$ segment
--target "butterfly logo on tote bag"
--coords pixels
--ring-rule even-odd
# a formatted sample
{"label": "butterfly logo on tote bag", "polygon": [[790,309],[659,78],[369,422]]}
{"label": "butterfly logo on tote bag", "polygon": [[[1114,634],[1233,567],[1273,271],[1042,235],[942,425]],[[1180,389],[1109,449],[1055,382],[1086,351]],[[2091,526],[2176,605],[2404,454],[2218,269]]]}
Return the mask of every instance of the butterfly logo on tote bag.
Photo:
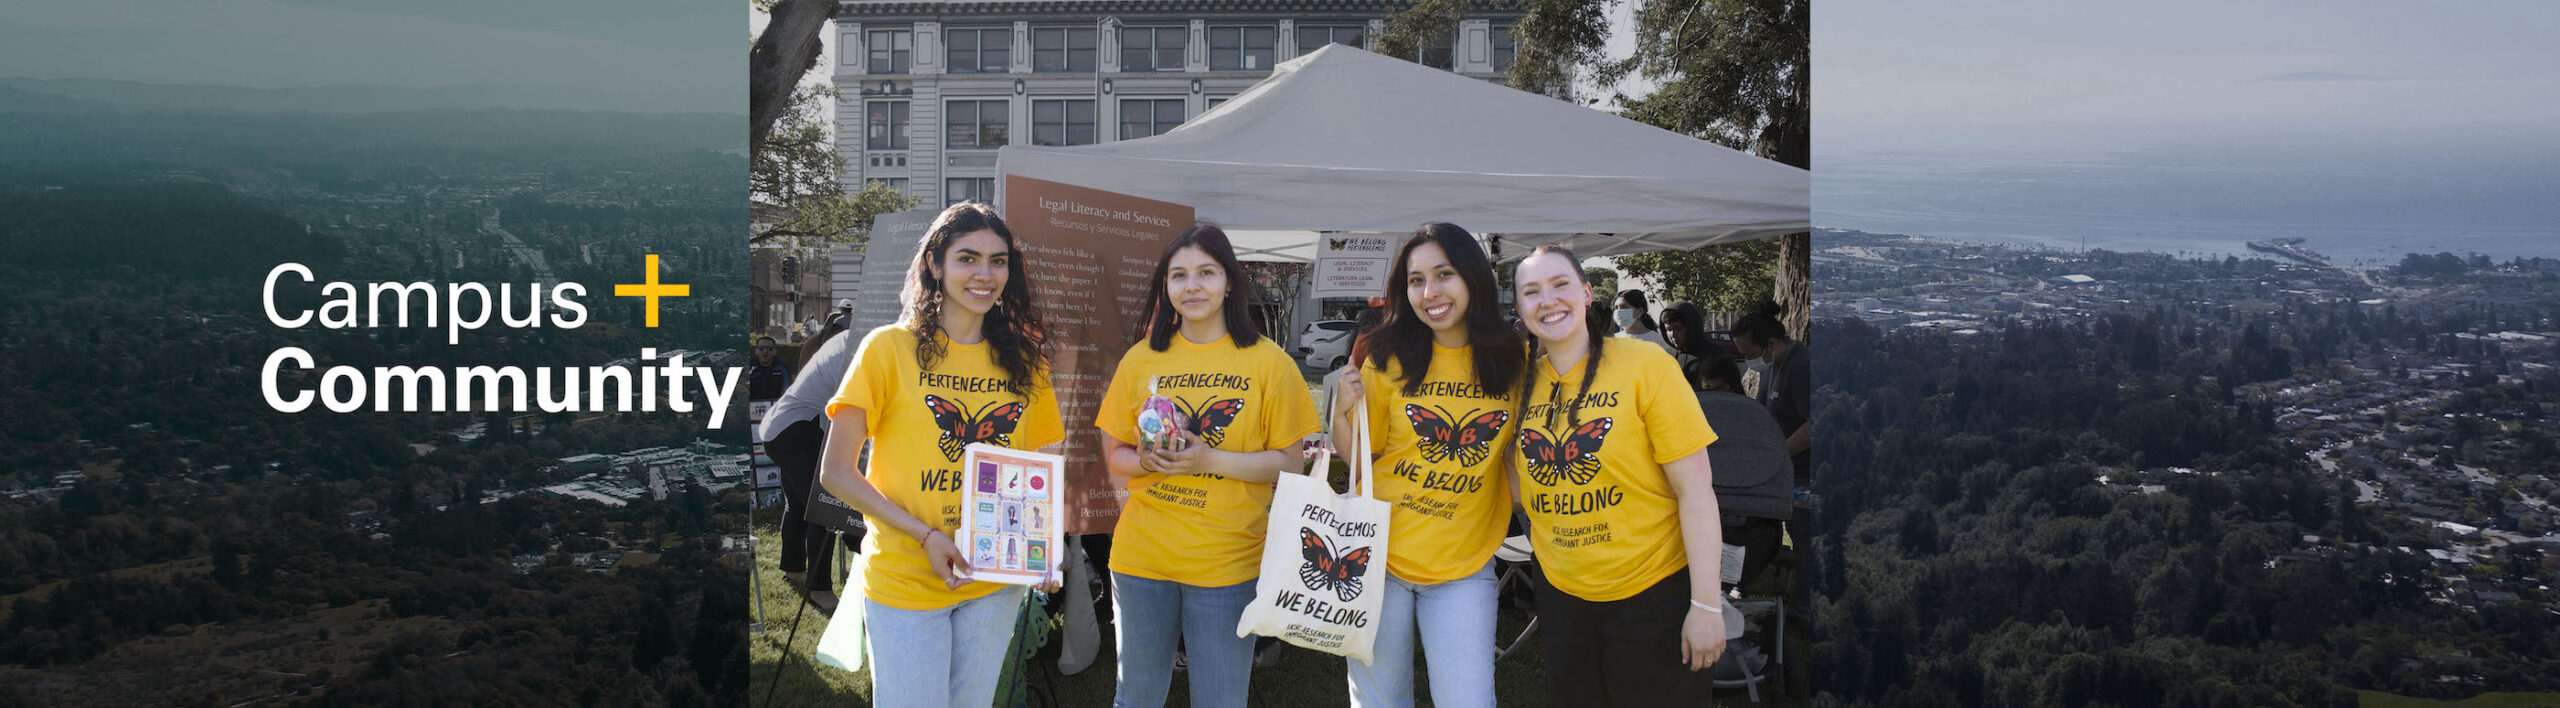
{"label": "butterfly logo on tote bag", "polygon": [[1177,402],[1190,422],[1188,430],[1205,442],[1213,446],[1220,444],[1226,427],[1232,424],[1244,408],[1245,402],[1239,398],[1214,400],[1196,408],[1186,400],[1176,397]]}
{"label": "butterfly logo on tote bag", "polygon": [[1599,418],[1585,423],[1573,431],[1560,445],[1549,439],[1545,433],[1524,425],[1520,433],[1522,450],[1528,456],[1527,469],[1534,480],[1541,485],[1554,486],[1561,479],[1569,479],[1575,485],[1588,484],[1602,467],[1596,456],[1612,426],[1612,418]]}
{"label": "butterfly logo on tote bag", "polygon": [[1320,592],[1331,588],[1342,602],[1350,602],[1362,592],[1362,579],[1371,561],[1371,547],[1362,547],[1338,554],[1323,537],[1310,528],[1301,527],[1302,552],[1306,561],[1300,571],[1300,578],[1311,591]]}
{"label": "butterfly logo on tote bag", "polygon": [[1011,435],[1019,424],[1025,406],[1021,402],[991,403],[972,414],[951,400],[928,394],[925,398],[926,406],[943,432],[936,444],[949,461],[959,462],[967,444],[982,442],[1009,447]]}
{"label": "butterfly logo on tote bag", "polygon": [[1494,410],[1477,415],[1477,410],[1470,410],[1466,423],[1453,425],[1448,410],[1408,403],[1404,411],[1412,423],[1422,455],[1427,462],[1439,463],[1455,457],[1465,466],[1475,466],[1489,456],[1491,443],[1508,419],[1508,411]]}

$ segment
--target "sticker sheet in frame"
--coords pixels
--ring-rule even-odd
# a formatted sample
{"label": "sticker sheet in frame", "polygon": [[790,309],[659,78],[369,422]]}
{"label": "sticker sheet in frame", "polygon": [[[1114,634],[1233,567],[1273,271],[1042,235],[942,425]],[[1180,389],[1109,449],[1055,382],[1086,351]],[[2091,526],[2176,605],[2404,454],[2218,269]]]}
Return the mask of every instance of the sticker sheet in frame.
{"label": "sticker sheet in frame", "polygon": [[1062,576],[1057,564],[1057,548],[1063,543],[1061,478],[1065,460],[1061,456],[978,443],[967,446],[963,460],[964,498],[959,547],[970,550],[973,580],[1033,586]]}

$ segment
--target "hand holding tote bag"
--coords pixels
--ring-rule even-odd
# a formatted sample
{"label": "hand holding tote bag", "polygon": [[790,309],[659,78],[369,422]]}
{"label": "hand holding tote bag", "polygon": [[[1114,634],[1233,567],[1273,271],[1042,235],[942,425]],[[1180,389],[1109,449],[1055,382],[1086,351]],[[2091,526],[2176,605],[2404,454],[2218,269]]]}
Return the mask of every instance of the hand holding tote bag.
{"label": "hand holding tote bag", "polygon": [[1239,637],[1254,634],[1276,637],[1291,644],[1369,662],[1381,607],[1380,589],[1387,582],[1386,561],[1391,505],[1373,498],[1366,414],[1355,416],[1358,433],[1354,454],[1344,458],[1351,469],[1351,492],[1337,495],[1328,480],[1331,448],[1321,448],[1312,475],[1281,473],[1273,498],[1255,601],[1247,607],[1236,630]]}

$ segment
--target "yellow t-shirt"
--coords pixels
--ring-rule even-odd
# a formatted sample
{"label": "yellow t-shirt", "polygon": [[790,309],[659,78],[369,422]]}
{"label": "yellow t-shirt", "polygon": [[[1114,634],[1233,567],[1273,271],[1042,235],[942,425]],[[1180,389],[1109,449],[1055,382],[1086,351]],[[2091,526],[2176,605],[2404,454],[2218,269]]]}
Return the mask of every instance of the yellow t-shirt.
{"label": "yellow t-shirt", "polygon": [[[1378,455],[1374,485],[1377,498],[1392,502],[1388,570],[1396,577],[1415,584],[1436,584],[1463,578],[1484,567],[1503,539],[1512,503],[1501,472],[1502,457],[1510,453],[1517,427],[1511,392],[1486,391],[1476,380],[1471,347],[1447,348],[1434,344],[1426,377],[1415,395],[1406,396],[1400,369],[1390,357],[1383,368],[1363,367],[1361,373],[1371,431],[1370,452]],[[1336,431],[1336,440],[1348,442],[1347,431]]]}
{"label": "yellow t-shirt", "polygon": [[[1705,449],[1716,437],[1672,357],[1661,348],[1643,340],[1608,338],[1600,370],[1586,394],[1576,397],[1588,359],[1560,373],[1542,356],[1532,365],[1539,367],[1520,426],[1517,469],[1536,554],[1545,576],[1555,587],[1584,600],[1605,603],[1635,595],[1688,565],[1676,499],[1662,465]],[[1580,405],[1579,424],[1568,425],[1570,406]]]}
{"label": "yellow t-shirt", "polygon": [[[987,343],[962,345],[943,338],[944,354],[930,371],[918,369],[915,333],[897,324],[874,329],[863,341],[837,395],[826,404],[830,416],[847,407],[862,409],[873,449],[865,477],[894,504],[949,534],[960,528],[963,487],[961,464],[967,443],[981,442],[1028,451],[1061,441],[1064,427],[1045,371],[1038,376],[1039,386],[1026,397],[1004,392],[1005,374]],[[950,591],[930,568],[918,539],[893,531],[867,534],[864,544],[868,562],[863,581],[868,597],[890,607],[911,610],[937,609],[993,593],[1004,585],[976,581]]]}
{"label": "yellow t-shirt", "polygon": [[[1192,432],[1216,450],[1250,453],[1282,448],[1298,442],[1320,429],[1312,398],[1295,363],[1269,338],[1240,349],[1229,338],[1206,344],[1193,343],[1177,335],[1165,352],[1152,351],[1143,340],[1122,358],[1096,415],[1096,427],[1124,443],[1137,444],[1136,415],[1149,394],[1149,381],[1157,382],[1155,394],[1174,399],[1192,421]],[[1220,476],[1147,474],[1129,482],[1130,495],[1114,530],[1111,570],[1140,577],[1206,587],[1230,586],[1258,577],[1273,484],[1245,482]]]}

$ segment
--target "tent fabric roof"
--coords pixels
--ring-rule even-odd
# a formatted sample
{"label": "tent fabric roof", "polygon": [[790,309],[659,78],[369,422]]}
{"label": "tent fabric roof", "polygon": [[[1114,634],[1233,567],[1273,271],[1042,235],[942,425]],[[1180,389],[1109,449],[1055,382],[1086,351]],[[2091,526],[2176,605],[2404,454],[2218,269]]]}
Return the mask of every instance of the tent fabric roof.
{"label": "tent fabric roof", "polygon": [[1200,218],[1225,225],[1240,249],[1291,259],[1311,258],[1314,231],[1406,233],[1425,222],[1447,221],[1524,246],[1569,239],[1584,256],[1673,249],[1772,237],[1809,229],[1809,172],[1597,110],[1340,45],[1278,64],[1270,78],[1165,134],[1149,138],[1071,147],[1008,145],[999,150],[999,171],[1191,205]]}

